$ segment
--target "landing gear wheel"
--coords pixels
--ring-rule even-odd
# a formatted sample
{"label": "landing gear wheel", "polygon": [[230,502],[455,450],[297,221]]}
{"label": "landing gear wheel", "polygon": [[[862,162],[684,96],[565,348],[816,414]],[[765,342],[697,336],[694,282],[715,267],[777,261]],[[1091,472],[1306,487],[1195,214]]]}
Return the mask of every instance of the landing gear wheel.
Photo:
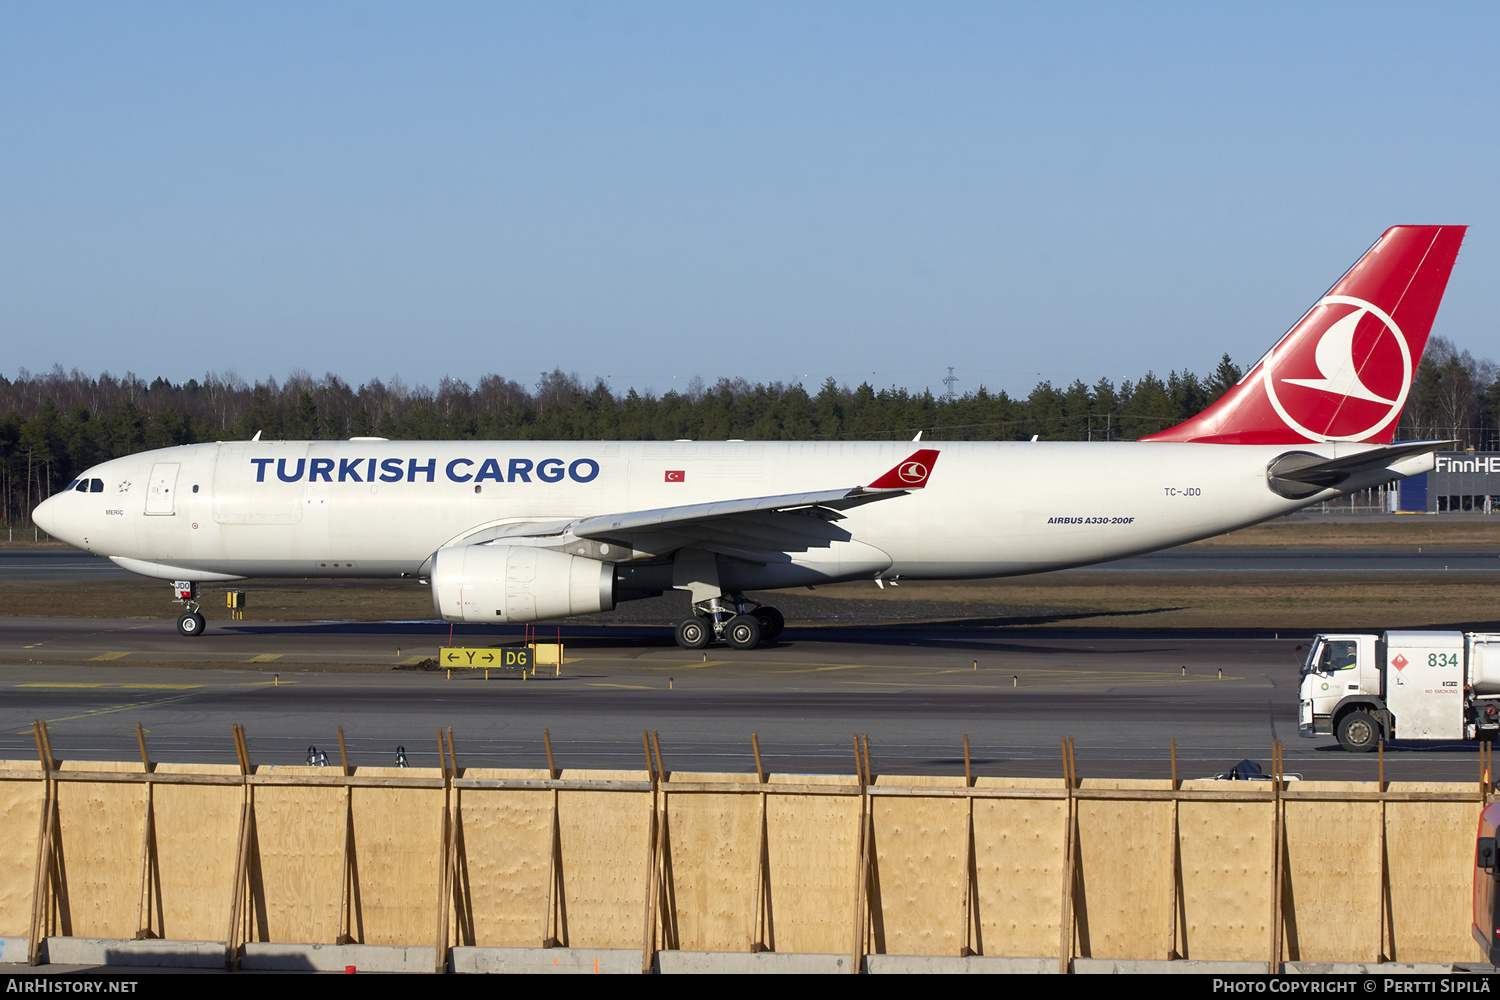
{"label": "landing gear wheel", "polygon": [[761,606],[751,613],[759,622],[761,630],[761,638],[763,642],[774,641],[782,632],[785,626],[785,618],[775,607]]}
{"label": "landing gear wheel", "polygon": [[711,628],[705,620],[696,616],[680,622],[676,629],[676,640],[679,646],[689,649],[700,649],[708,646],[713,634]]}
{"label": "landing gear wheel", "polygon": [[1377,748],[1381,738],[1380,725],[1372,714],[1362,711],[1354,711],[1343,717],[1337,726],[1337,740],[1348,753],[1368,752]]}
{"label": "landing gear wheel", "polygon": [[752,649],[760,644],[762,637],[761,623],[752,615],[744,614],[734,616],[724,625],[724,638],[731,647],[737,649]]}
{"label": "landing gear wheel", "polygon": [[184,636],[195,637],[201,635],[206,626],[206,620],[202,614],[195,612],[188,612],[180,616],[177,622],[177,628],[180,634]]}

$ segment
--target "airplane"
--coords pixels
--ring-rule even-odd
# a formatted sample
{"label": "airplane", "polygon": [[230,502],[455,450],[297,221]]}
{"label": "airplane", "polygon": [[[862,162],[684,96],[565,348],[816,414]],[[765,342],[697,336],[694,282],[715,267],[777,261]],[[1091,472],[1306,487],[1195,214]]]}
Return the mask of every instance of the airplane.
{"label": "airplane", "polygon": [[1430,470],[1442,441],[1391,442],[1467,227],[1400,226],[1389,229],[1224,396],[1193,418],[1135,442],[722,442],[336,441],[225,441],[156,450],[102,462],[35,508],[34,521],[51,535],[145,576],[173,582],[184,637],[203,633],[200,586],[259,577],[408,578],[429,584],[438,616],[456,623],[524,623],[609,611],[623,602],[681,589],[691,596],[692,614],[676,626],[676,642],[693,650],[715,641],[748,650],[781,634],[785,618],[745,593],[854,580],[895,581],[1004,577],[1092,564],[1182,544],[1274,518],[1313,503]]}

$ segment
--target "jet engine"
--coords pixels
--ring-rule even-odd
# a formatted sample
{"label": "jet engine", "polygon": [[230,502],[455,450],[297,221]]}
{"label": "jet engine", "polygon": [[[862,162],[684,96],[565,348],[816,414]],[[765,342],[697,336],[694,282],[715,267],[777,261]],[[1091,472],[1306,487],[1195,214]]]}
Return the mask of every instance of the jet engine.
{"label": "jet engine", "polygon": [[460,622],[519,623],[613,610],[615,564],[548,549],[506,545],[476,544],[439,549],[432,558],[430,574],[434,605],[443,619]]}

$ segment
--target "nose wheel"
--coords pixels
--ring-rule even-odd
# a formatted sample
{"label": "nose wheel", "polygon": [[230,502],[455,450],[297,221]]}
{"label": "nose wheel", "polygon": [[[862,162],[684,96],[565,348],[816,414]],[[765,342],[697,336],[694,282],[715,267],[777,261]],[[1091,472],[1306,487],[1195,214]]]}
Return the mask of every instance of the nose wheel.
{"label": "nose wheel", "polygon": [[206,627],[206,618],[199,612],[198,595],[198,585],[190,581],[174,581],[173,585],[176,602],[184,607],[184,613],[180,615],[177,621],[177,629],[180,635],[194,637],[201,635]]}

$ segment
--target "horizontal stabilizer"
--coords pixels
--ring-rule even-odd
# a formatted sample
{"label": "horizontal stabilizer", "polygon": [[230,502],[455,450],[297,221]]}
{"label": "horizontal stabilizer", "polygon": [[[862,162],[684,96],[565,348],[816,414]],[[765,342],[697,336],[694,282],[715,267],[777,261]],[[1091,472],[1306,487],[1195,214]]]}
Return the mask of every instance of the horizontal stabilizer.
{"label": "horizontal stabilizer", "polygon": [[1291,498],[1301,498],[1326,489],[1335,488],[1355,476],[1388,468],[1404,459],[1455,446],[1456,442],[1449,440],[1426,440],[1399,443],[1332,459],[1306,452],[1292,452],[1278,457],[1267,468],[1270,486],[1279,494]]}

